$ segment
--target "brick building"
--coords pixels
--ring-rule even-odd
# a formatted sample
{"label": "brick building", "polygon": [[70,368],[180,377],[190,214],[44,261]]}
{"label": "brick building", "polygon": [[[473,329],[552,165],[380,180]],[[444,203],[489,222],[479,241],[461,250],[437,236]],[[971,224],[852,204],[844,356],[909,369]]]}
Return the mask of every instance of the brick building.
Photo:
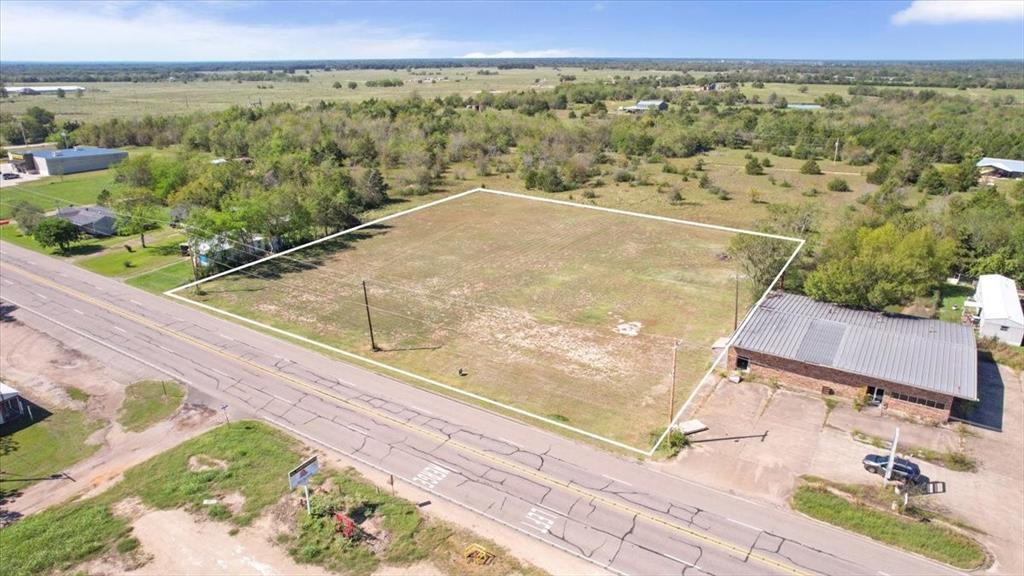
{"label": "brick building", "polygon": [[948,322],[851,309],[791,294],[773,293],[754,312],[729,352],[730,368],[776,381],[781,385],[826,394],[854,398],[863,393],[871,404],[880,404],[887,410],[923,420],[946,422],[954,399],[977,400],[977,351],[973,332],[970,327]]}

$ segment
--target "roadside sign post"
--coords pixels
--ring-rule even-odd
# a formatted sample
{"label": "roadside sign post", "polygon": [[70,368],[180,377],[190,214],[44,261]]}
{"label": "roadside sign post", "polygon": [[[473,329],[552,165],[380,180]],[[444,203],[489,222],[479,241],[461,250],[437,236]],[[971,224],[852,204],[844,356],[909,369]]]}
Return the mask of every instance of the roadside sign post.
{"label": "roadside sign post", "polygon": [[289,488],[292,490],[301,485],[303,487],[306,503],[307,515],[311,515],[311,504],[308,486],[309,479],[319,471],[319,465],[317,457],[313,456],[305,461],[288,473]]}
{"label": "roadside sign post", "polygon": [[890,451],[889,458],[886,469],[885,480],[890,481],[894,467],[896,456],[896,452],[900,433],[900,429],[897,425],[895,432]]}

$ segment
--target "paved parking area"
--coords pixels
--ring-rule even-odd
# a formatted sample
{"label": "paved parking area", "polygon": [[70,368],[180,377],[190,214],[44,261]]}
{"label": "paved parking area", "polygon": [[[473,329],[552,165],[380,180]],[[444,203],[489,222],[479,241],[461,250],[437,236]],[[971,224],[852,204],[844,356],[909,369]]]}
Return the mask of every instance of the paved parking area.
{"label": "paved parking area", "polygon": [[[16,186],[26,182],[37,180],[44,177],[38,174],[33,174],[19,173],[19,178],[10,180],[0,179],[0,187],[5,188]],[[16,172],[10,163],[0,163],[0,173],[14,173]]]}
{"label": "paved parking area", "polygon": [[[860,465],[864,455],[883,451],[853,439],[853,429],[888,439],[899,425],[902,443],[942,451],[958,449],[962,441],[979,465],[977,472],[959,472],[925,462],[920,462],[923,473],[948,485],[946,494],[927,496],[929,506],[958,517],[988,533],[979,537],[996,556],[996,562],[987,572],[995,574],[1024,574],[1024,552],[1019,544],[1024,540],[1024,397],[1020,375],[1005,367],[982,363],[979,372],[981,390],[1001,393],[1001,430],[955,424],[932,426],[917,424],[884,415],[877,409],[854,410],[850,403],[842,402],[830,413],[821,397],[755,383],[720,381],[696,416],[710,429],[693,437],[695,443],[672,462],[665,465],[667,471],[732,492],[784,507],[801,474],[811,474],[839,482],[868,483],[876,480]],[[991,421],[990,408],[985,416]]]}

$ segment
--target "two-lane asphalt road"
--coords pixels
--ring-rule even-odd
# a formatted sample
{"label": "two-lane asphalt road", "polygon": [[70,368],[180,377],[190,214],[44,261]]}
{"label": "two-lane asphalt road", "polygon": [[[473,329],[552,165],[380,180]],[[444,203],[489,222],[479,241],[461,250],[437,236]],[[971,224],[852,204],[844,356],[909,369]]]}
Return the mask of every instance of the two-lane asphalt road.
{"label": "two-lane asphalt road", "polygon": [[956,574],[954,570],[782,510],[758,504],[664,473],[651,464],[630,460],[335,359],[162,297],[152,295],[51,258],[0,242],[0,299],[11,317],[42,319],[152,367],[232,406],[427,490],[437,495],[615,572],[640,575],[673,574],[846,574],[889,575]]}

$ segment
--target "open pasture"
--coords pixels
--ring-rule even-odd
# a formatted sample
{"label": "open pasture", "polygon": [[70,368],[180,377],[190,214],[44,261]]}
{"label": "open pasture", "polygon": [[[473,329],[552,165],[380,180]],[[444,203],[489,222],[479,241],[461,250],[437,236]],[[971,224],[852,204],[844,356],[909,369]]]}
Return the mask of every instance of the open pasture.
{"label": "open pasture", "polygon": [[[652,431],[661,432],[711,365],[713,340],[732,333],[736,303],[741,320],[753,302],[750,288],[725,253],[733,232],[481,191],[458,197],[202,283],[200,293],[180,292],[191,299],[415,374],[468,393],[646,451]],[[363,291],[364,280],[376,347],[372,350]]]}

